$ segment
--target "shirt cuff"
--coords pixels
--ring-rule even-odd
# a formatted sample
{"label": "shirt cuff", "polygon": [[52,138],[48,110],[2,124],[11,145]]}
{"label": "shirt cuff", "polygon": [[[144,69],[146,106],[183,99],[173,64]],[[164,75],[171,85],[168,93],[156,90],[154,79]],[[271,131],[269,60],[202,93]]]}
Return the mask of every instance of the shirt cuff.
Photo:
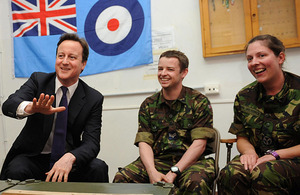
{"label": "shirt cuff", "polygon": [[138,143],[141,142],[145,142],[149,144],[151,146],[153,145],[154,141],[153,142],[153,137],[152,133],[146,132],[138,132],[136,135],[136,136],[134,144],[137,146],[138,146]]}
{"label": "shirt cuff", "polygon": [[17,118],[20,118],[21,119],[26,117],[30,115],[32,115],[32,114],[25,112],[25,107],[30,103],[32,102],[29,101],[25,101],[21,102],[17,109],[16,114]]}
{"label": "shirt cuff", "polygon": [[235,135],[246,137],[247,135],[245,131],[244,130],[244,126],[241,124],[232,123],[229,130],[229,133],[231,133]]}
{"label": "shirt cuff", "polygon": [[197,127],[199,128],[195,128],[191,130],[191,138],[193,142],[196,139],[206,139],[210,142],[214,140],[214,130],[212,128],[206,127]]}

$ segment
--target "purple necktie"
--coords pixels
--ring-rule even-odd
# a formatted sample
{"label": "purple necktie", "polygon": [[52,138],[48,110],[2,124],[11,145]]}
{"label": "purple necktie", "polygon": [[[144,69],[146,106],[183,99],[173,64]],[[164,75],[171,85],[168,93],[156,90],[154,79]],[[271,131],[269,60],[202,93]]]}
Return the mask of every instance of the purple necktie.
{"label": "purple necktie", "polygon": [[54,133],[52,147],[50,163],[50,170],[54,164],[57,160],[61,158],[65,151],[65,144],[67,128],[68,109],[68,105],[66,93],[67,93],[68,89],[68,88],[63,86],[61,87],[63,94],[59,105],[60,107],[62,106],[66,107],[66,110],[62,112],[58,112],[57,115]]}

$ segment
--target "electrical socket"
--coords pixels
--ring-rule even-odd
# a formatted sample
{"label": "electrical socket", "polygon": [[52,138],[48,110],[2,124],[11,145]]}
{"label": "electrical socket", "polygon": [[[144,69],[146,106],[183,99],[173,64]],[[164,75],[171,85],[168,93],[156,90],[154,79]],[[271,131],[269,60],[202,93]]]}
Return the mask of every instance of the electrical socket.
{"label": "electrical socket", "polygon": [[219,94],[219,84],[206,84],[204,88],[205,95],[206,94]]}

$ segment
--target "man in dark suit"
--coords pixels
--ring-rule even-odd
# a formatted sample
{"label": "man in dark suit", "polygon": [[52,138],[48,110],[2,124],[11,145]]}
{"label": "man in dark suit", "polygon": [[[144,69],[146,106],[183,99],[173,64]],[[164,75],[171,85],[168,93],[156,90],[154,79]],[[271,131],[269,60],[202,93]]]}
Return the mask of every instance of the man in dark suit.
{"label": "man in dark suit", "polygon": [[[86,41],[75,34],[67,34],[61,36],[57,46],[56,52],[55,73],[45,73],[37,72],[33,73],[26,83],[6,100],[2,107],[3,113],[7,116],[15,118],[27,118],[26,124],[12,146],[8,153],[2,168],[0,179],[6,179],[8,178],[17,180],[36,179],[55,182],[55,181],[94,182],[108,182],[108,167],[104,161],[96,158],[100,150],[100,138],[103,97],[101,93],[90,87],[78,77],[86,65],[89,53],[88,45]],[[54,165],[50,165],[50,161],[52,160],[51,153],[55,132],[56,121],[58,113],[66,111],[68,115],[66,120],[67,128],[64,143],[64,151],[61,157],[54,161]],[[68,103],[67,109],[63,106],[58,106],[62,96],[66,97]],[[61,86],[67,87],[66,96],[63,94]]]}

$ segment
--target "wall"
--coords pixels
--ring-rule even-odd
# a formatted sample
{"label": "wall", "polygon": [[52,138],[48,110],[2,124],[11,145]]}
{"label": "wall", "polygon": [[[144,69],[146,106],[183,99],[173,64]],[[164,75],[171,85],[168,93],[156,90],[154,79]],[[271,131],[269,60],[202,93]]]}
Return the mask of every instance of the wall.
{"label": "wall", "polygon": [[[241,54],[209,58],[203,59],[202,54],[201,34],[200,21],[199,4],[198,0],[151,0],[152,26],[152,30],[158,30],[168,28],[174,29],[174,37],[175,47],[184,52],[190,58],[190,65],[189,72],[183,83],[187,86],[198,88],[202,93],[204,85],[212,83],[220,83],[220,93],[217,95],[209,95],[208,97],[211,101],[214,113],[214,125],[220,132],[222,138],[231,138],[235,137],[227,132],[233,117],[233,112],[232,108],[235,95],[242,87],[254,80],[251,75],[247,70],[245,56]],[[140,66],[133,68],[90,76],[82,77],[82,79],[105,95],[103,117],[103,123],[101,139],[101,150],[99,157],[107,162],[110,167],[109,173],[111,181],[118,168],[126,165],[138,157],[138,148],[133,145],[134,140],[137,129],[137,115],[139,106],[143,100],[157,89],[159,89],[159,85],[156,79],[151,79],[145,80],[144,76],[149,67],[147,66]],[[1,103],[22,84],[27,80],[13,77],[12,43],[11,34],[11,25],[9,19],[9,0],[1,1],[0,12],[0,45],[2,57],[1,62],[0,93]],[[19,120],[4,117],[1,112],[0,129],[0,163],[5,158],[5,154],[20,131],[24,124],[24,120],[18,121]],[[298,63],[300,60],[299,52],[300,48],[287,49],[287,61],[285,65],[287,70],[299,74],[300,70]],[[220,167],[225,166],[226,154],[225,145],[221,145]],[[237,153],[234,147],[232,156]]]}

